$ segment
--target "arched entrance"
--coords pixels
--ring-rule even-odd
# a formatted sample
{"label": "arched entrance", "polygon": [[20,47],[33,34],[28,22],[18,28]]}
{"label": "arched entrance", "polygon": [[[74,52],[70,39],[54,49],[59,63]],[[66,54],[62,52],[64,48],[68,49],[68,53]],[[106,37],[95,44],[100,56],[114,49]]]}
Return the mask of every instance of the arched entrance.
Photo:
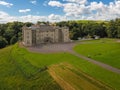
{"label": "arched entrance", "polygon": [[63,39],[64,37],[61,29],[59,29],[59,42],[63,42]]}
{"label": "arched entrance", "polygon": [[52,38],[48,37],[45,37],[44,39],[44,43],[52,43]]}

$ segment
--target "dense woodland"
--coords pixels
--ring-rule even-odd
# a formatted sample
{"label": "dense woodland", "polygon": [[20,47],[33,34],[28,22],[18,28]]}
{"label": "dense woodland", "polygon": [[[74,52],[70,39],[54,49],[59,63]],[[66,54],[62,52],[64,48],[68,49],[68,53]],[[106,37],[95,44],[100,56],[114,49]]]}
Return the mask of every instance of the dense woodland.
{"label": "dense woodland", "polygon": [[81,38],[86,37],[94,37],[94,35],[100,36],[102,38],[106,37],[111,38],[120,38],[120,19],[114,19],[116,20],[106,21],[84,21],[86,20],[80,21],[74,21],[60,22],[56,24],[62,27],[63,26],[68,26],[70,30],[70,38],[74,40],[77,40],[80,36]]}
{"label": "dense woodland", "polygon": [[[100,36],[102,38],[106,37],[111,38],[120,38],[120,18],[118,19],[107,21],[89,21],[85,20],[75,21],[64,21],[56,23],[56,25],[61,27],[65,26],[69,27],[70,33],[70,38],[73,40],[77,40],[78,38],[89,37],[94,37],[94,35]],[[30,26],[34,23],[26,22],[28,23],[16,22],[10,22],[12,23],[0,24],[0,48],[2,48],[9,45],[13,44],[20,40],[22,40],[22,28],[24,25],[29,26]],[[47,24],[50,22],[37,22],[37,24],[41,24],[42,23]]]}

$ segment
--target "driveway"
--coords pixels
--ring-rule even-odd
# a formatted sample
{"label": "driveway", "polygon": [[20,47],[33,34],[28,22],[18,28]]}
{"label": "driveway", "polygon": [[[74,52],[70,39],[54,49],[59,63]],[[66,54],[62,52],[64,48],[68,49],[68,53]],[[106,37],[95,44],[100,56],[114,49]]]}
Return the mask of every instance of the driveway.
{"label": "driveway", "polygon": [[73,47],[77,44],[75,43],[59,43],[55,44],[49,44],[37,46],[32,47],[28,47],[28,50],[34,52],[45,53],[49,53],[64,52],[68,52],[78,57],[88,61],[97,65],[110,71],[120,74],[120,69],[116,68],[104,63],[98,61],[91,58],[89,58],[80,54],[79,54],[73,50]]}

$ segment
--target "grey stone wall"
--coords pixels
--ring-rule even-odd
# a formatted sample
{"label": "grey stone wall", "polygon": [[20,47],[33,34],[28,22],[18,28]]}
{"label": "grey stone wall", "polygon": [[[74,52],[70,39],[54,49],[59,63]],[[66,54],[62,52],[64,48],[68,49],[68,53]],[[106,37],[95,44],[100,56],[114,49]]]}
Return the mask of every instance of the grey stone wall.
{"label": "grey stone wall", "polygon": [[69,36],[69,29],[66,27],[62,27],[62,28],[54,26],[42,26],[38,27],[37,25],[37,27],[33,26],[31,27],[23,27],[23,42],[25,46],[28,46],[39,45],[43,43],[53,43],[64,42],[68,42],[70,41]]}

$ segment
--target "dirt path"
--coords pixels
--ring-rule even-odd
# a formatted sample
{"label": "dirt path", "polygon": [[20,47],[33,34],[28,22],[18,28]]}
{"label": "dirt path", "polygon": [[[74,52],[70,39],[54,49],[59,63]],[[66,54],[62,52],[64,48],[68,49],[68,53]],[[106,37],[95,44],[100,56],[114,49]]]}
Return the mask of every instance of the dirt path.
{"label": "dirt path", "polygon": [[73,50],[73,47],[77,44],[75,43],[66,43],[58,44],[60,43],[56,44],[49,44],[33,47],[28,47],[28,50],[33,52],[48,53],[64,52],[68,52],[78,57],[88,61],[95,64],[100,66],[101,67],[113,72],[120,74],[120,69],[118,69],[109,65],[103,63],[95,60],[87,57],[79,54]]}
{"label": "dirt path", "polygon": [[69,54],[70,53],[78,57],[93,63],[101,67],[113,72],[120,74],[120,69],[115,68],[109,65],[103,63],[95,60],[87,57],[79,54],[76,52],[72,50],[69,50]]}

